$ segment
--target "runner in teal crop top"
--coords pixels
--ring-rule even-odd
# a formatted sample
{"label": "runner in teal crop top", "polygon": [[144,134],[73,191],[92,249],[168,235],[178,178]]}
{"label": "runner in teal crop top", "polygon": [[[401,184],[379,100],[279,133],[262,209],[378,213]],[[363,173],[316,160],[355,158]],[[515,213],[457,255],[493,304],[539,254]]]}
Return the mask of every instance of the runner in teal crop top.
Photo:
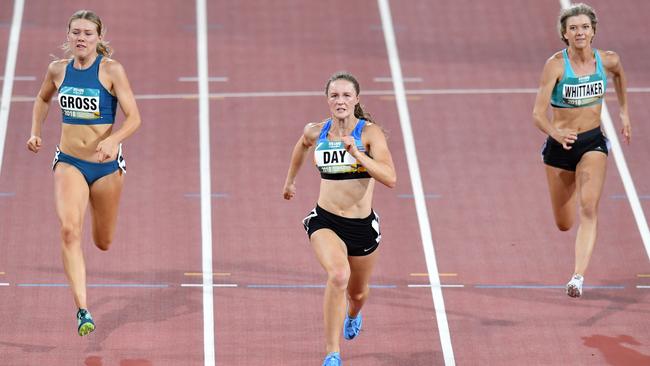
{"label": "runner in teal crop top", "polygon": [[585,107],[601,103],[606,90],[607,78],[598,50],[594,49],[594,55],[596,62],[596,72],[590,75],[578,77],[574,73],[570,63],[566,48],[562,52],[564,63],[564,73],[562,78],[554,87],[551,98],[551,106],[558,108],[566,108]]}
{"label": "runner in teal crop top", "polygon": [[554,222],[560,231],[569,231],[574,225],[578,226],[573,247],[573,272],[565,287],[565,294],[574,298],[582,296],[584,279],[596,241],[598,228],[598,207],[606,177],[608,151],[615,146],[616,132],[610,132],[606,137],[601,128],[609,128],[600,117],[606,107],[603,102],[609,76],[616,92],[622,126],[621,131],[624,141],[630,143],[631,130],[626,92],[627,83],[619,55],[612,51],[598,50],[592,47],[599,23],[594,9],[582,2],[567,7],[560,12],[557,27],[560,38],[567,47],[548,58],[543,69],[532,115],[536,127],[547,136],[542,149],[542,160],[549,192]]}

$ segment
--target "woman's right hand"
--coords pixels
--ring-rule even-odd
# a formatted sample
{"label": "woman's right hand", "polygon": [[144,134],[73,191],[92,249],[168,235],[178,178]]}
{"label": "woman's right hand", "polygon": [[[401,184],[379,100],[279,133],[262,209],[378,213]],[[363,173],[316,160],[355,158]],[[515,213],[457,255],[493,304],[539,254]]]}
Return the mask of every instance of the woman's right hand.
{"label": "woman's right hand", "polygon": [[577,139],[577,134],[575,130],[563,129],[558,129],[555,134],[551,136],[555,140],[562,145],[565,150],[569,150],[573,147],[571,146]]}
{"label": "woman's right hand", "polygon": [[295,195],[296,191],[296,188],[295,183],[292,183],[286,182],[283,191],[283,195],[284,199],[288,200],[292,199]]}
{"label": "woman's right hand", "polygon": [[40,150],[42,142],[42,141],[41,137],[32,135],[27,142],[27,149],[33,152],[36,153]]}

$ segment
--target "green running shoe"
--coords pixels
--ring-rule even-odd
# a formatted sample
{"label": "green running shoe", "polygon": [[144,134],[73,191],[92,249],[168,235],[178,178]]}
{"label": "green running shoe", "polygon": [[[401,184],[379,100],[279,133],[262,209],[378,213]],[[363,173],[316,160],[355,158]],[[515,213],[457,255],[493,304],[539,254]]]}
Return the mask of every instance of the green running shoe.
{"label": "green running shoe", "polygon": [[77,313],[78,327],[78,332],[79,336],[84,336],[90,333],[95,330],[95,326],[94,322],[90,313],[87,309],[79,309]]}

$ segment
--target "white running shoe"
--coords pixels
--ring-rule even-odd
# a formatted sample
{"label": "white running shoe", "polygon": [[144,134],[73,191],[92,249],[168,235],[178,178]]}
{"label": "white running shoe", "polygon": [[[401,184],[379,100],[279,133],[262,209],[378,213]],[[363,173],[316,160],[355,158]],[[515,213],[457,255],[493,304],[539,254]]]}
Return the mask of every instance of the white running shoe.
{"label": "white running shoe", "polygon": [[583,285],[584,277],[578,274],[574,274],[570,281],[567,283],[566,287],[566,291],[567,295],[574,298],[578,298],[581,297],[582,293],[582,289]]}

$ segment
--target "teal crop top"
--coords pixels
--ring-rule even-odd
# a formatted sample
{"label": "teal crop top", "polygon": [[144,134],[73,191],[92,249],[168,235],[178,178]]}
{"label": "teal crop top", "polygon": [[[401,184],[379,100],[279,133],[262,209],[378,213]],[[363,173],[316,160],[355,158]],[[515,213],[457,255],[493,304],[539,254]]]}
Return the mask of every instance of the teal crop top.
{"label": "teal crop top", "polygon": [[596,65],[596,72],[590,75],[577,77],[571,67],[566,48],[563,50],[564,68],[564,73],[562,78],[554,87],[551,98],[551,106],[558,108],[573,108],[590,106],[601,103],[606,91],[607,77],[598,51],[594,50]]}

